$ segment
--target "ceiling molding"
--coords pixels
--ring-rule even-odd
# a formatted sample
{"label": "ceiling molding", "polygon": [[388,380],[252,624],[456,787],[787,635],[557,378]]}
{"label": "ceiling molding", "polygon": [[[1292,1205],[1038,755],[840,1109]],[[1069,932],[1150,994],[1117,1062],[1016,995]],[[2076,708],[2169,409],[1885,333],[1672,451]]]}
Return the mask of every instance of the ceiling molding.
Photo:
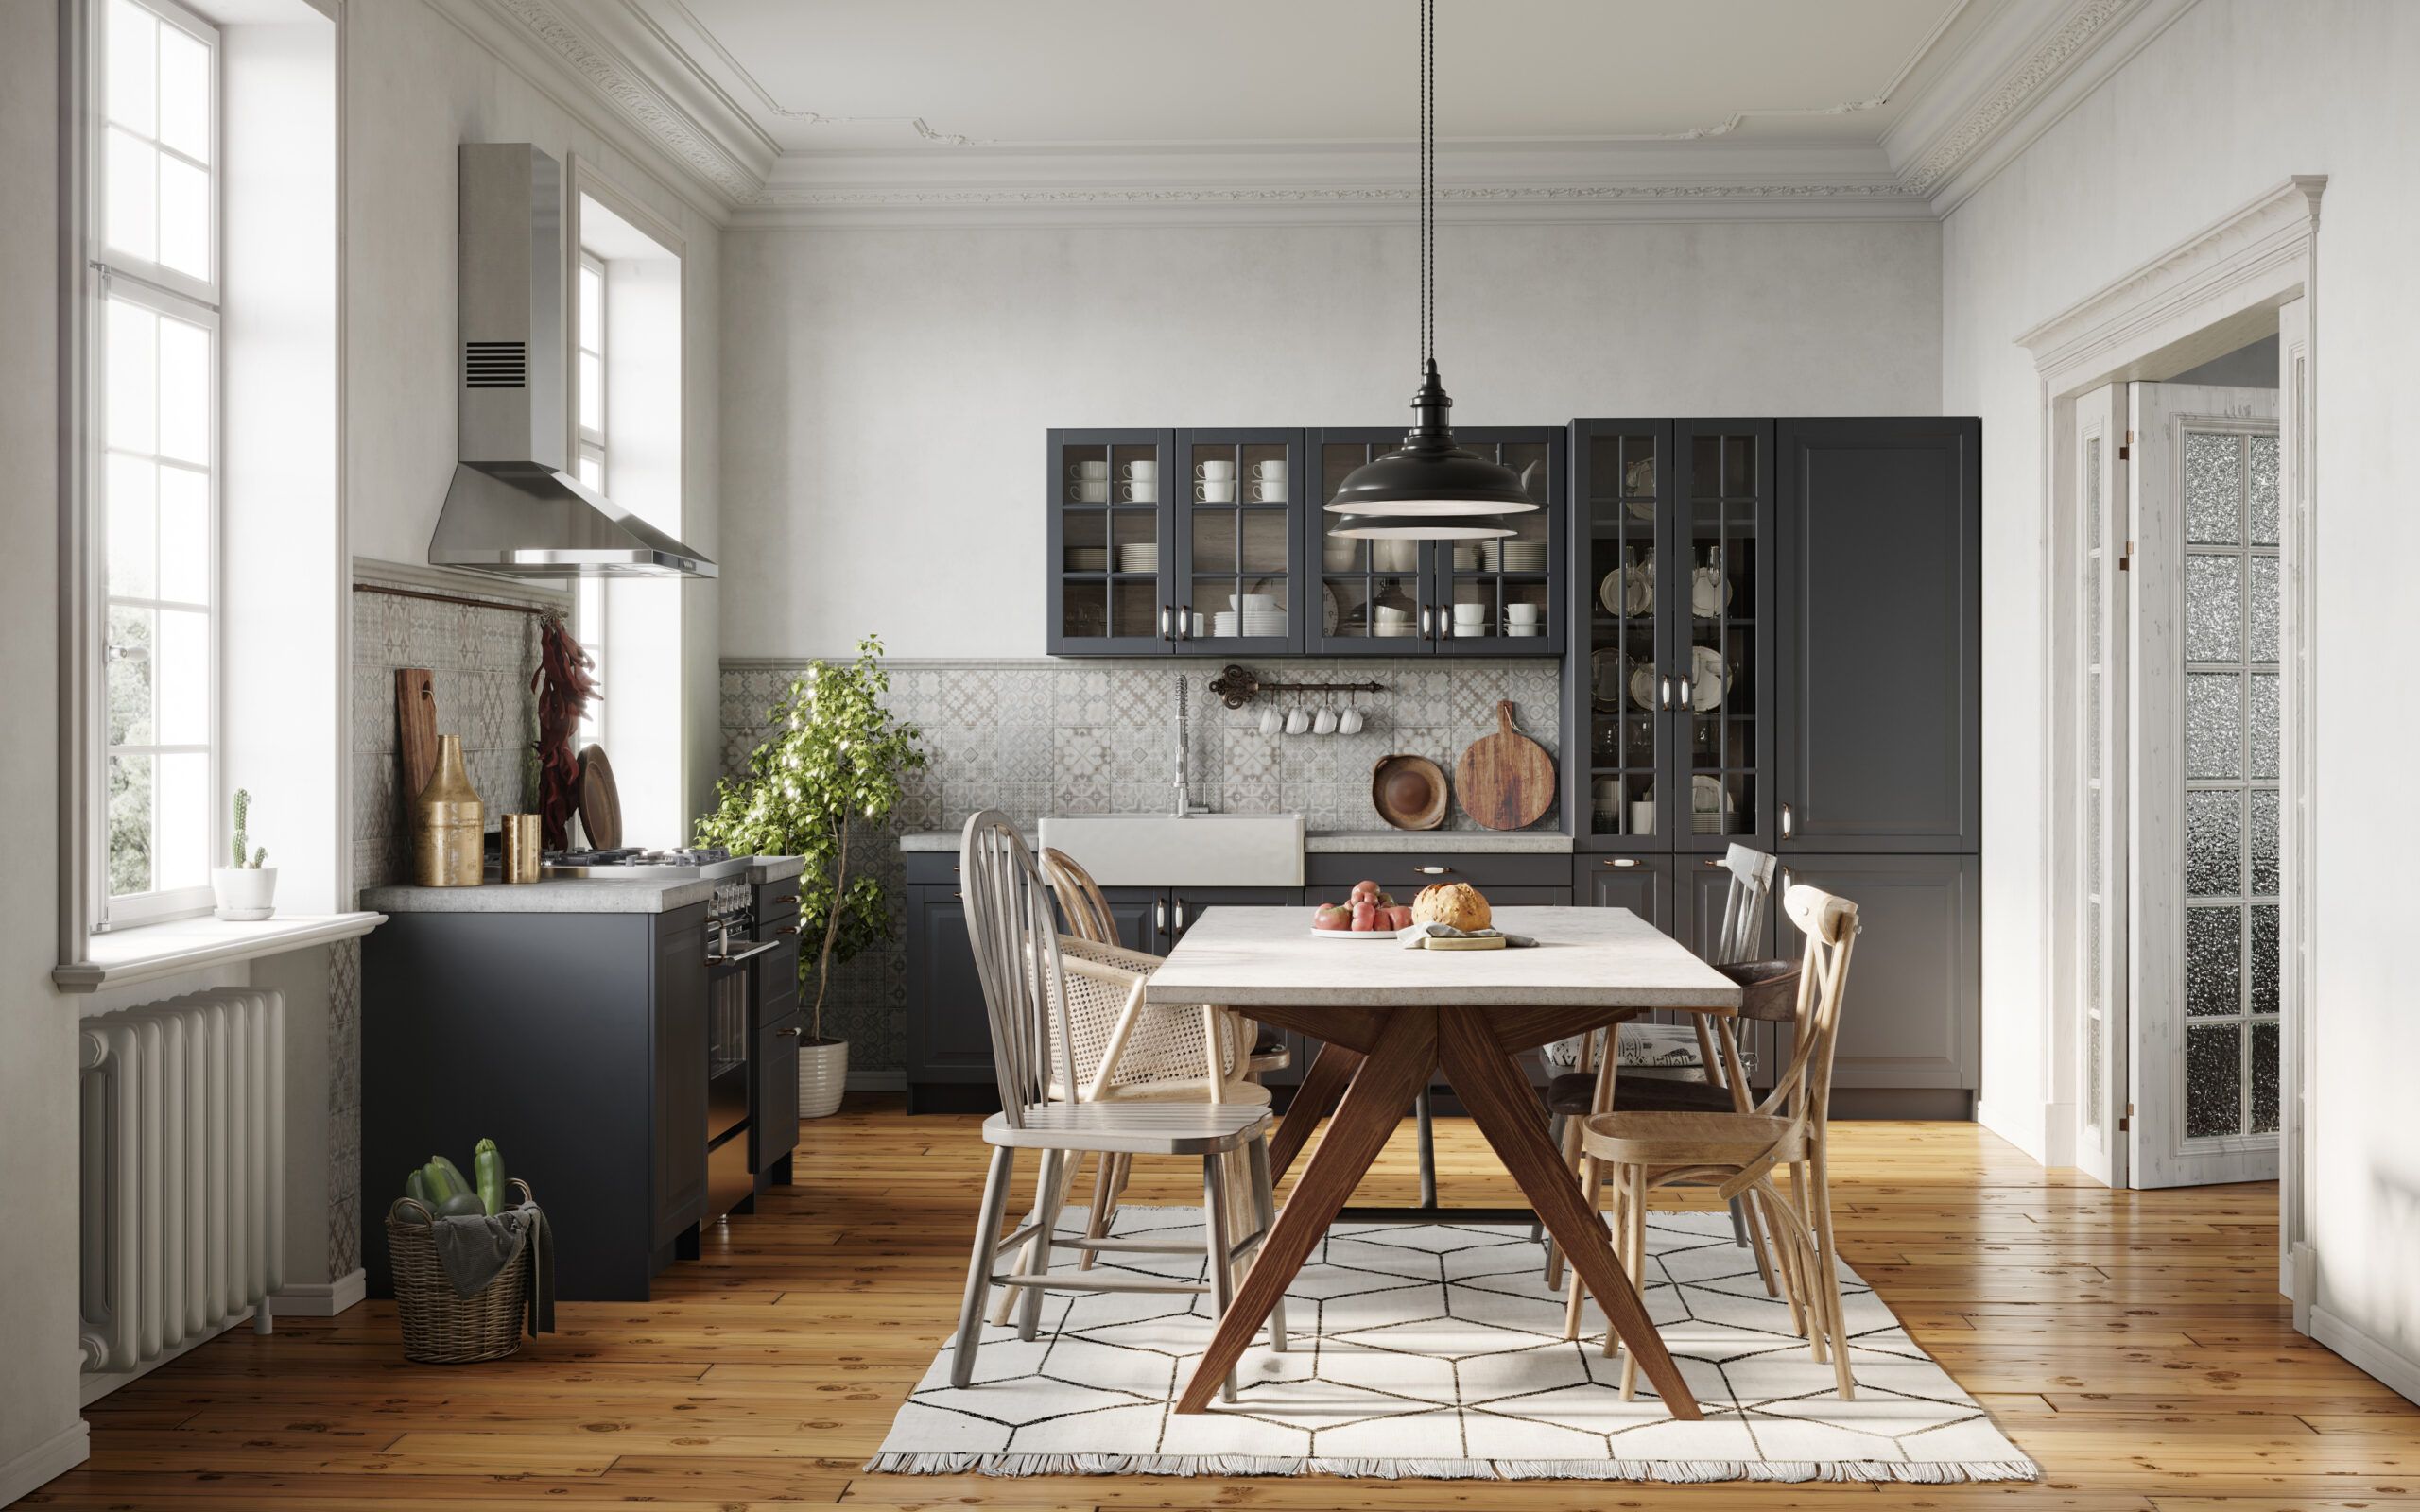
{"label": "ceiling molding", "polygon": [[[921,116],[880,117],[914,144],[894,150],[785,152],[677,40],[629,0],[437,0],[447,9],[478,11],[517,33],[622,123],[648,138],[741,226],[853,225],[945,220],[1392,219],[1413,197],[1400,144],[1280,143],[1248,146],[1011,147],[948,133]],[[1806,110],[1737,112],[1713,125],[1652,136],[1586,142],[1446,144],[1453,181],[1439,190],[1448,215],[1520,218],[1936,218],[2079,99],[2193,0],[2064,0],[2049,12],[2021,0],[1992,11],[1983,29],[1913,101],[1893,129],[1873,147],[1740,146],[1737,127],[1759,114],[1854,114],[1888,101],[1949,27],[1952,11],[1874,98]],[[720,54],[766,112],[792,119],[862,126],[874,118],[829,116],[775,103],[684,7],[675,7],[704,46]],[[2132,45],[2103,46],[2122,33]]]}

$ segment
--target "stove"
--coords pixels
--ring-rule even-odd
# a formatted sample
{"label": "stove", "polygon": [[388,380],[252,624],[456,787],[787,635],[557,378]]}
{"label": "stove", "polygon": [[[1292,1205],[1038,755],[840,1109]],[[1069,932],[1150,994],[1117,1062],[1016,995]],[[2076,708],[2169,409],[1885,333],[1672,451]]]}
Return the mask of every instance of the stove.
{"label": "stove", "polygon": [[690,879],[720,879],[744,874],[753,858],[734,856],[721,848],[654,850],[625,848],[612,850],[549,852],[543,858],[542,876],[552,878],[587,878],[672,881]]}

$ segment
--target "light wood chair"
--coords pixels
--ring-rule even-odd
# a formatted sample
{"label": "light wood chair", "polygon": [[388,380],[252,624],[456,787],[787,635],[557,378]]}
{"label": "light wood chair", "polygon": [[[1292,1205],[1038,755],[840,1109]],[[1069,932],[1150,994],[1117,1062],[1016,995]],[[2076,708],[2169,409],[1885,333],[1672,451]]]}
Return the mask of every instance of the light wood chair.
{"label": "light wood chair", "polygon": [[[1837,1255],[1828,1192],[1827,1123],[1834,1055],[1852,950],[1860,926],[1855,903],[1810,886],[1796,885],[1784,898],[1784,908],[1806,939],[1798,985],[1793,1056],[1772,1090],[1752,1111],[1616,1111],[1591,1116],[1581,1125],[1586,1185],[1594,1193],[1609,1176],[1616,1192],[1616,1252],[1634,1281],[1643,1281],[1648,1192],[1667,1185],[1712,1183],[1726,1200],[1754,1193],[1771,1224],[1776,1263],[1786,1276],[1793,1329],[1807,1338],[1816,1362],[1830,1358],[1841,1400],[1853,1400],[1854,1388],[1838,1280]],[[1621,1377],[1624,1400],[1635,1395],[1635,1361],[1626,1358]],[[1566,1297],[1574,1316],[1581,1304],[1576,1276]],[[1618,1336],[1608,1328],[1604,1349],[1609,1356],[1618,1349]],[[1789,1190],[1786,1196],[1773,1177],[1786,1170]]]}
{"label": "light wood chair", "polygon": [[[1274,1220],[1267,1138],[1272,1119],[1265,1102],[1078,1099],[1067,1092],[1084,1084],[1079,1069],[1073,999],[1117,969],[1096,958],[1106,947],[1059,933],[1051,893],[1013,825],[996,810],[973,815],[962,831],[960,866],[966,915],[992,1037],[1002,1111],[984,1121],[982,1136],[993,1148],[966,1283],[951,1373],[955,1387],[970,1385],[991,1289],[1001,1288],[1018,1300],[1018,1337],[1036,1337],[1044,1291],[1207,1293],[1220,1314],[1228,1307],[1239,1267],[1254,1254]],[[1073,1165],[1085,1155],[1198,1157],[1203,1169],[1205,1282],[1187,1282],[1128,1272],[1106,1274],[1050,1273],[1051,1251]],[[1031,1222],[1002,1234],[1016,1151],[1041,1152],[1040,1197]],[[1194,1246],[1159,1239],[1087,1236],[1070,1243],[1088,1251],[1189,1253]],[[1240,1155],[1250,1167],[1252,1222],[1234,1212],[1223,1166]],[[1271,1348],[1287,1347],[1282,1304],[1269,1323]],[[1002,1270],[1002,1257],[1022,1251],[1022,1268]],[[1222,1386],[1225,1400],[1235,1400],[1232,1373]]]}
{"label": "light wood chair", "polygon": [[[1778,862],[1774,855],[1733,843],[1718,863],[1730,873],[1723,917],[1705,959],[1748,988],[1766,983],[1764,991],[1744,990],[1740,1020],[1789,1020],[1795,994],[1772,979],[1782,974],[1751,960],[1757,951]],[[1620,1083],[1619,1105],[1627,1110],[1748,1111],[1752,1097],[1736,1020],[1691,1015],[1701,1081],[1664,1075],[1635,1075]],[[1608,1032],[1621,1034],[1616,1046],[1665,1026],[1630,1023],[1592,1037],[1582,1045],[1579,1070],[1551,1077],[1547,1094],[1551,1134],[1576,1176],[1581,1169],[1579,1121],[1615,1108],[1616,1078],[1628,1056],[1605,1056]],[[1775,1295],[1775,1279],[1757,1217],[1747,1199],[1730,1203],[1735,1243],[1752,1250],[1769,1295]],[[1564,1271],[1559,1247],[1547,1239],[1546,1283],[1560,1285]],[[1544,1238],[1542,1226],[1532,1224],[1532,1240]]]}

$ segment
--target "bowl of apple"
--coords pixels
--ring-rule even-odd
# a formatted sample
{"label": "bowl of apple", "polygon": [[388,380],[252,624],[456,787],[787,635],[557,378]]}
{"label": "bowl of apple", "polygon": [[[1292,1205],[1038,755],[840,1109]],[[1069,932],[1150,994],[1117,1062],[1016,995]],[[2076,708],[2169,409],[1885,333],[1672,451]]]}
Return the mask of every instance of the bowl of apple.
{"label": "bowl of apple", "polygon": [[1315,909],[1311,931],[1315,937],[1335,940],[1365,940],[1393,938],[1395,932],[1413,924],[1411,908],[1398,904],[1373,881],[1357,882],[1348,900],[1340,903],[1322,903]]}

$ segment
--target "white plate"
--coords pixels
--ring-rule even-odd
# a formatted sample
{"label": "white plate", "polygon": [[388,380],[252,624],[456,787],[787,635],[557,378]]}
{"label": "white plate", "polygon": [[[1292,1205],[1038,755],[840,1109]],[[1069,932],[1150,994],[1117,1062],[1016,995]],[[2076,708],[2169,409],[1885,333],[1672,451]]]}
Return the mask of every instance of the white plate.
{"label": "white plate", "polygon": [[1071,548],[1067,554],[1069,571],[1105,571],[1109,566],[1110,553],[1106,548]]}
{"label": "white plate", "polygon": [[1720,652],[1712,646],[1693,645],[1691,695],[1694,708],[1698,713],[1707,713],[1720,708],[1727,687],[1727,666]]}
{"label": "white plate", "polygon": [[1634,668],[1629,680],[1629,688],[1633,700],[1642,711],[1654,712],[1656,705],[1656,675],[1653,667],[1642,664]]}
{"label": "white plate", "polygon": [[1730,600],[1731,589],[1726,576],[1719,567],[1699,567],[1692,575],[1691,606],[1694,616],[1710,619],[1718,617]]}

